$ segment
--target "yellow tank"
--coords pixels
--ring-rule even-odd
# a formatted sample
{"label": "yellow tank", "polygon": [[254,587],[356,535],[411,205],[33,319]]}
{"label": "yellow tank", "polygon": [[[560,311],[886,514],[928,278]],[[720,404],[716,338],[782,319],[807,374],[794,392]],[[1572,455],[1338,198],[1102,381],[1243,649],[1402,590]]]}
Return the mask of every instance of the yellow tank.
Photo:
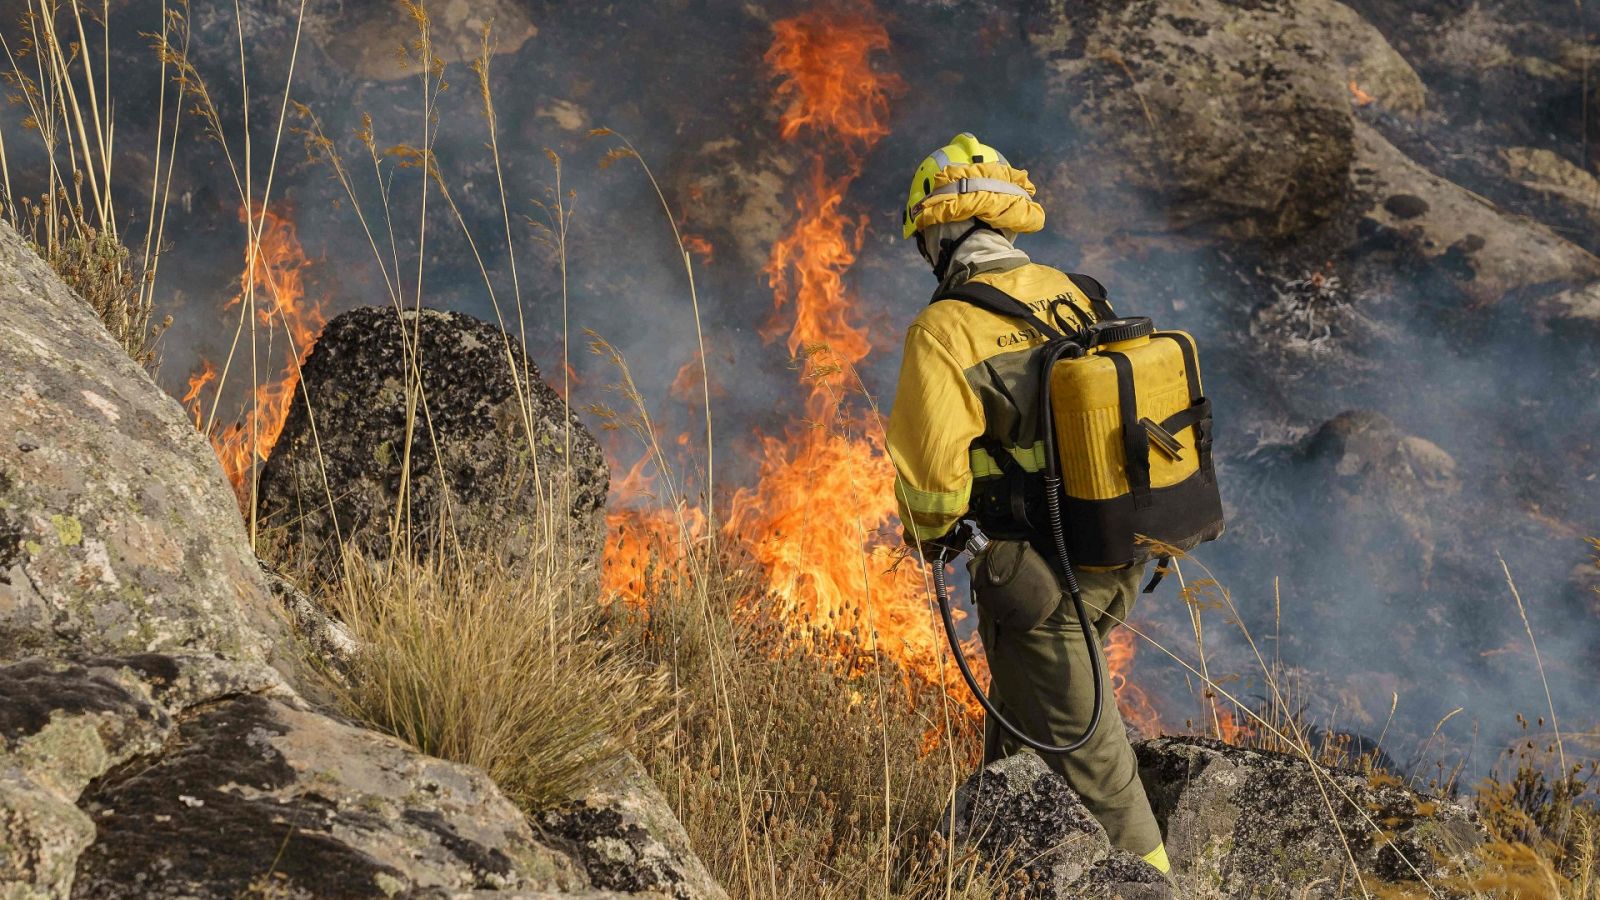
{"label": "yellow tank", "polygon": [[1069,546],[1077,563],[1086,567],[1120,566],[1161,555],[1159,544],[1186,550],[1221,534],[1223,516],[1211,458],[1210,405],[1203,395],[1195,342],[1186,332],[1155,332],[1147,318],[1113,320],[1095,325],[1093,344],[1084,356],[1057,361],[1050,374],[1050,406],[1064,495],[1063,516]]}

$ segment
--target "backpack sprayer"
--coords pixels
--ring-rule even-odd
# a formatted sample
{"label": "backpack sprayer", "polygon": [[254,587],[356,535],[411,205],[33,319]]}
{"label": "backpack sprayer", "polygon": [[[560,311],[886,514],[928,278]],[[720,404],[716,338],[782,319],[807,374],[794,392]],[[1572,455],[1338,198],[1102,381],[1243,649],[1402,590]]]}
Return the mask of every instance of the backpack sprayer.
{"label": "backpack sprayer", "polygon": [[[1201,390],[1195,341],[1185,332],[1158,332],[1148,317],[1101,320],[1070,336],[1047,324],[1026,305],[990,285],[971,281],[935,296],[963,301],[994,313],[1025,320],[1048,339],[1040,349],[1038,416],[1044,451],[1043,496],[1056,576],[1072,602],[1092,664],[1094,707],[1084,734],[1059,747],[1033,738],[1005,718],[976,683],[956,636],[943,566],[950,554],[941,554],[934,564],[934,582],[944,628],[961,674],[988,716],[1020,742],[1042,753],[1063,754],[1079,749],[1093,737],[1100,723],[1103,700],[1103,655],[1074,571],[1074,561],[1097,568],[1126,568],[1173,550],[1186,551],[1223,533],[1223,515],[1211,455],[1211,407]],[[973,528],[964,548],[976,558],[990,542]]]}

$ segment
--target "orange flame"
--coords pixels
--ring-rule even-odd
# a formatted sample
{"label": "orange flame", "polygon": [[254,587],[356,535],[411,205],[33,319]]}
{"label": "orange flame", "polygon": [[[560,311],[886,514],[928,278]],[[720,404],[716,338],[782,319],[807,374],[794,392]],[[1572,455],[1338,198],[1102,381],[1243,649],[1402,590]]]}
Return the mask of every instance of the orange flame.
{"label": "orange flame", "polygon": [[[782,138],[791,141],[805,126],[848,144],[853,150],[864,151],[888,134],[889,98],[902,89],[899,77],[874,71],[871,54],[889,49],[889,36],[882,24],[863,14],[840,14],[818,10],[774,23],[774,40],[764,59],[783,79],[775,89],[775,99],[786,104],[780,120]],[[860,171],[857,165],[852,165],[851,179]]]}
{"label": "orange flame", "polygon": [[1361,88],[1355,80],[1351,80],[1348,84],[1348,88],[1352,96],[1353,101],[1357,106],[1362,107],[1372,104],[1375,100],[1373,96]]}
{"label": "orange flame", "polygon": [[[253,256],[247,249],[245,270],[240,275],[240,291],[225,306],[235,308],[252,295],[256,321],[273,338],[286,334],[285,363],[277,379],[255,386],[251,403],[240,421],[213,427],[209,437],[243,509],[249,502],[247,479],[255,464],[266,460],[282,431],[299,379],[299,370],[326,321],[320,301],[307,302],[303,275],[309,265],[291,219],[257,207],[261,223],[261,239]],[[216,378],[215,364],[203,359],[201,372],[189,378],[189,389],[182,399],[195,419],[197,429],[203,427],[201,390]],[[244,209],[240,209],[240,221],[249,221]]]}
{"label": "orange flame", "polygon": [[[871,147],[886,134],[889,99],[902,88],[898,77],[874,69],[872,55],[890,46],[884,25],[860,12],[813,11],[777,22],[766,61],[780,78],[774,96],[782,107],[781,134],[786,141],[814,133],[827,152],[812,152],[813,166],[796,200],[798,215],[790,231],[774,244],[765,270],[774,293],[774,317],[761,331],[769,342],[784,336],[789,352],[804,361],[809,389],[804,422],[781,436],[757,435],[762,459],[757,485],[735,491],[722,529],[726,538],[742,547],[761,568],[764,602],[813,650],[826,653],[826,635],[854,633],[862,645],[897,660],[911,677],[941,688],[976,722],[982,713],[953,666],[941,657],[947,650],[942,627],[930,609],[930,589],[921,568],[901,559],[893,464],[883,449],[877,416],[847,402],[856,391],[855,369],[873,347],[845,279],[865,239],[866,217],[845,212],[843,202]],[[623,511],[612,514],[613,539],[607,542],[605,582],[616,596],[643,603],[645,573],[652,558],[669,565],[681,529],[670,512]],[[1148,700],[1123,678],[1118,695],[1154,722]],[[1124,673],[1132,655],[1131,635],[1119,634],[1117,670]],[[976,641],[969,641],[965,653],[980,673],[987,669]],[[623,488],[637,480],[637,465],[618,485]],[[935,729],[925,750],[944,737]],[[792,306],[794,319],[779,318]]]}
{"label": "orange flame", "polygon": [[1121,715],[1142,732],[1150,736],[1156,736],[1162,732],[1160,717],[1145,691],[1131,681],[1130,676],[1137,646],[1133,634],[1125,628],[1111,631],[1104,653],[1113,690]]}
{"label": "orange flame", "polygon": [[1235,716],[1232,710],[1219,710],[1217,722],[1219,732],[1218,736],[1223,742],[1231,744],[1242,744],[1255,734],[1255,728],[1248,721]]}
{"label": "orange flame", "polygon": [[697,234],[685,233],[683,237],[683,245],[687,251],[701,258],[702,263],[708,265],[712,263],[714,258],[714,245],[706,238]]}
{"label": "orange flame", "polygon": [[[767,593],[777,605],[775,612],[801,635],[853,632],[862,645],[897,660],[911,676],[943,687],[975,717],[978,709],[950,665],[941,664],[945,636],[929,610],[927,579],[918,566],[900,563],[897,510],[892,488],[895,471],[880,442],[881,428],[873,417],[845,405],[854,388],[854,368],[872,351],[867,327],[859,321],[859,306],[844,282],[865,237],[866,217],[846,214],[842,204],[868,150],[887,133],[888,99],[902,88],[898,77],[875,71],[870,58],[890,45],[883,25],[862,15],[818,11],[777,22],[766,61],[781,78],[775,96],[782,105],[781,134],[788,141],[810,132],[823,140],[828,152],[817,152],[805,187],[796,199],[798,214],[792,229],[772,246],[766,271],[775,296],[774,318],[761,332],[770,341],[784,334],[783,311],[792,305],[794,319],[787,325],[786,348],[804,361],[810,387],[805,424],[780,437],[762,436],[759,483],[734,493],[726,526],[763,568]],[[982,656],[973,649],[974,662],[982,669]]]}

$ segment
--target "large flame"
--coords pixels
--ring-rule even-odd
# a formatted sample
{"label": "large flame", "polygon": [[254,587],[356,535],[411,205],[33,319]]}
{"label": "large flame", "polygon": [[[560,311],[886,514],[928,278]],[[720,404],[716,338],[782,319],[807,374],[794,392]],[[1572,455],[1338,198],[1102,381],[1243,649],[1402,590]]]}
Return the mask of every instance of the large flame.
{"label": "large flame", "polygon": [[[247,481],[255,464],[266,460],[280,436],[299,380],[299,370],[326,321],[321,300],[307,300],[304,275],[309,265],[291,219],[258,207],[256,211],[261,231],[259,246],[245,252],[245,266],[239,277],[240,291],[230,299],[225,308],[236,308],[252,296],[256,322],[269,345],[282,342],[284,363],[277,377],[255,385],[249,404],[238,421],[212,427],[209,438],[243,508],[248,502],[250,493]],[[218,378],[215,364],[203,359],[201,371],[191,376],[183,401],[193,415],[197,428],[203,428],[206,417],[203,389]],[[249,221],[246,210],[240,209],[241,221]]]}
{"label": "large flame", "polygon": [[[808,392],[803,419],[781,436],[760,435],[761,464],[757,484],[735,490],[721,531],[761,566],[764,603],[800,636],[853,632],[863,644],[896,660],[910,676],[941,687],[975,720],[982,714],[954,667],[941,658],[946,649],[942,628],[930,609],[928,584],[919,566],[901,559],[893,465],[884,450],[877,414],[861,401],[856,369],[873,347],[845,278],[861,247],[867,218],[846,213],[843,199],[860,172],[867,152],[888,132],[889,99],[901,88],[898,77],[874,69],[872,55],[889,47],[888,33],[868,12],[813,11],[774,23],[774,41],[764,59],[779,78],[774,97],[782,109],[780,132],[785,141],[802,142],[812,163],[796,197],[797,217],[791,229],[772,246],[766,271],[774,294],[774,315],[761,332],[769,342],[783,338],[790,353],[802,362]],[[614,506],[606,555],[606,584],[617,596],[639,602],[650,560],[669,565],[682,530],[671,513],[619,509]],[[1142,694],[1119,673],[1113,683],[1133,719],[1155,726],[1154,711]],[[1123,674],[1134,653],[1130,635],[1118,634],[1107,659]],[[975,638],[965,649],[977,670],[985,669]],[[636,489],[641,470],[637,465],[620,484]]]}

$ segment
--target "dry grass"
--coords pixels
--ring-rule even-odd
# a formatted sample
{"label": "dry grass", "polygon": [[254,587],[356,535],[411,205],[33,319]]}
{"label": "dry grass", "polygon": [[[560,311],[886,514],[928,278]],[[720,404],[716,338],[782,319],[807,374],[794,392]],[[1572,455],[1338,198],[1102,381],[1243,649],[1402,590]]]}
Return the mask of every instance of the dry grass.
{"label": "dry grass", "polygon": [[379,563],[348,553],[342,579],[322,596],[349,629],[359,646],[352,673],[330,681],[349,712],[373,728],[396,735],[425,753],[484,768],[509,795],[531,809],[569,795],[582,785],[585,771],[624,749],[641,730],[648,732],[664,692],[662,680],[602,633],[589,578],[574,562],[580,555],[555,528],[541,529],[512,536],[529,551],[515,556],[495,551],[495,541],[469,542],[462,551],[418,559],[405,556]]}
{"label": "dry grass", "polygon": [[[154,287],[160,252],[160,231],[165,219],[165,187],[170,185],[171,164],[163,171],[159,161],[164,145],[170,149],[170,136],[159,126],[149,187],[151,203],[143,253],[135,259],[119,232],[120,217],[112,196],[114,127],[109,76],[111,30],[108,7],[98,9],[75,0],[29,0],[17,19],[13,40],[0,33],[0,47],[6,67],[0,70],[12,103],[23,108],[22,130],[32,135],[47,164],[30,188],[38,195],[16,191],[5,136],[0,132],[0,220],[8,221],[75,292],[85,300],[132,359],[152,371],[159,366],[158,342],[172,319],[154,315]],[[165,125],[164,110],[157,123]]]}
{"label": "dry grass", "polygon": [[752,568],[730,551],[712,557],[702,542],[690,550],[701,555],[692,565],[652,572],[646,608],[618,610],[618,635],[668,672],[676,689],[664,738],[642,749],[642,757],[676,810],[709,870],[735,895],[809,898],[994,897],[1002,874],[946,844],[940,819],[957,785],[976,763],[946,743],[924,753],[925,737],[938,719],[942,698],[934,688],[914,688],[893,661],[860,647],[849,635],[809,636],[826,647],[811,646],[788,625],[764,616]]}

